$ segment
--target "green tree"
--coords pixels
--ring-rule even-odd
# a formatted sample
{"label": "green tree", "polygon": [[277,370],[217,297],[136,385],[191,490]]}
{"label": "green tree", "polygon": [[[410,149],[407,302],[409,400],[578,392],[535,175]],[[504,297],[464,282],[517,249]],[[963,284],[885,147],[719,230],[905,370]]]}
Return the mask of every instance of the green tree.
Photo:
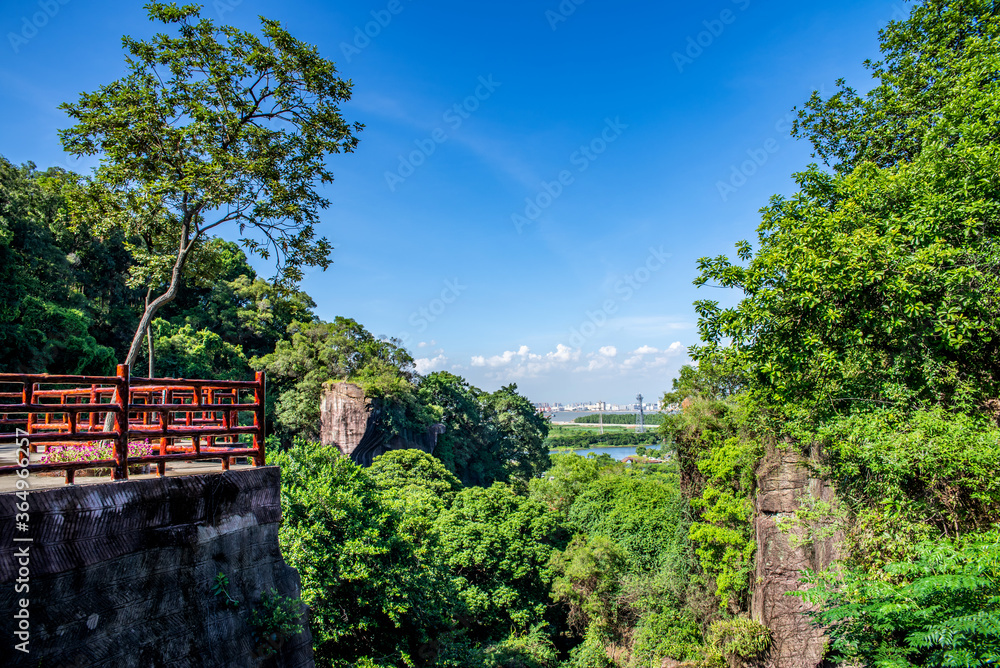
{"label": "green tree", "polygon": [[685,518],[687,503],[681,496],[675,480],[666,475],[619,475],[603,475],[585,487],[572,504],[569,514],[569,522],[573,528],[591,537],[602,536],[615,542],[621,550],[628,568],[634,572],[651,572],[657,570],[666,561],[680,559],[687,529]]}
{"label": "green tree", "polygon": [[526,398],[518,394],[516,384],[508,385],[493,393],[487,393],[469,384],[465,379],[448,372],[433,372],[419,381],[417,399],[428,407],[434,419],[446,425],[446,430],[439,440],[434,454],[467,485],[488,485],[495,481],[507,481],[513,478],[526,481],[548,467],[548,452],[544,441],[548,433],[548,423],[537,412]]}
{"label": "green tree", "polygon": [[245,254],[236,243],[214,238],[204,244],[206,252],[192,257],[176,299],[160,311],[163,317],[178,326],[190,325],[194,330],[210,329],[228,343],[240,347],[247,358],[269,354],[286,335],[288,326],[294,321],[307,322],[315,319],[311,312],[316,303],[304,292],[259,277],[248,262]]}
{"label": "green tree", "polygon": [[[199,6],[151,2],[146,5],[151,20],[176,27],[176,35],[159,34],[146,41],[125,37],[127,75],[62,107],[78,124],[61,132],[64,149],[75,155],[99,155],[102,163],[82,186],[76,204],[88,220],[97,220],[98,233],[123,230],[127,239],[151,240],[137,270],[154,286],[162,280],[165,289],[147,302],[124,361],[134,366],[147,328],[161,306],[175,299],[189,255],[220,225],[236,225],[248,250],[265,258],[274,252],[285,280],[299,280],[302,266],[327,266],[330,244],[314,237],[319,211],[328,205],[315,186],[333,180],[327,164],[328,154],[354,150],[360,125],[345,122],[338,106],[350,97],[351,83],[338,77],[333,63],[320,57],[316,49],[295,39],[275,21],[261,19],[262,37],[200,17]],[[168,256],[160,239],[174,239]]]}
{"label": "green tree", "polygon": [[484,397],[484,402],[490,418],[496,428],[495,455],[507,472],[507,476],[526,481],[542,473],[549,465],[548,450],[544,443],[548,433],[548,423],[525,397],[517,393],[517,384],[510,384]]}
{"label": "green tree", "polygon": [[160,377],[176,377],[248,380],[252,373],[241,348],[225,341],[216,333],[207,329],[195,330],[189,325],[178,327],[163,319],[156,319],[151,324]]}
{"label": "green tree", "polygon": [[369,474],[333,448],[299,440],[286,452],[269,452],[268,463],[282,467],[282,524],[279,535],[283,555],[302,577],[302,600],[311,607],[310,623],[317,660],[325,665],[347,668],[375,658],[381,665],[410,666],[438,629],[445,627],[446,594],[420,564],[411,545],[399,531],[401,518],[396,509],[386,503]]}
{"label": "green tree", "polygon": [[498,633],[505,635],[511,629],[525,631],[546,620],[549,603],[549,589],[552,575],[548,564],[553,551],[565,547],[565,533],[558,519],[539,502],[518,494],[507,484],[495,483],[489,487],[468,487],[460,491],[449,508],[442,513],[437,522],[443,562],[452,574],[468,616],[463,622],[475,639],[498,639]]}
{"label": "green tree", "polygon": [[445,371],[432,372],[421,380],[418,387],[418,395],[422,403],[429,406],[437,421],[446,424],[446,431],[439,437],[434,456],[442,460],[450,471],[455,473],[465,485],[486,485],[503,478],[502,463],[492,456],[491,445],[492,435],[487,431],[488,421],[484,415],[481,403],[482,391],[470,385],[465,379]]}
{"label": "green tree", "polygon": [[571,628],[582,634],[588,631],[620,640],[628,630],[630,620],[620,601],[622,586],[621,577],[628,567],[627,560],[621,549],[614,541],[599,535],[588,539],[580,534],[569,544],[564,552],[554,553],[551,564],[557,575],[553,582],[552,597],[567,605],[569,612],[567,621]]}
{"label": "green tree", "polygon": [[251,365],[258,370],[265,370],[274,381],[278,394],[276,417],[280,426],[292,433],[315,436],[318,432],[323,384],[336,379],[359,383],[369,397],[390,398],[409,395],[416,375],[412,358],[396,339],[385,340],[377,338],[354,320],[338,316],[333,322],[292,322],[288,327],[288,338],[278,342],[273,353],[251,360]]}
{"label": "green tree", "polygon": [[100,298],[102,283],[87,284],[88,270],[93,268],[92,256],[104,251],[105,247],[86,238],[80,239],[67,233],[68,213],[60,187],[69,177],[60,171],[40,175],[31,164],[18,168],[0,157],[0,368],[17,372],[87,373],[102,374],[114,371],[114,350],[94,337],[102,333],[101,311],[87,297]]}
{"label": "green tree", "polygon": [[438,460],[432,456],[419,450],[409,449],[386,452],[376,458],[368,471],[379,488],[390,497],[414,486],[420,487],[430,492],[441,501],[444,507],[448,506],[462,486],[458,479]]}
{"label": "green tree", "polygon": [[566,453],[555,453],[550,456],[552,465],[541,477],[531,480],[529,484],[532,496],[565,517],[578,495],[604,472],[620,472],[624,470],[624,465],[607,457],[580,456],[572,452]]}
{"label": "green tree", "polygon": [[805,580],[814,587],[801,595],[807,600],[823,607],[816,620],[828,627],[831,638],[829,659],[862,666],[937,667],[953,666],[984,667],[995,665],[1000,656],[1000,536],[995,531],[985,534],[973,534],[964,539],[927,541],[917,545],[914,555],[904,561],[888,564],[882,573],[874,575],[864,570],[848,570],[840,574],[808,575]]}
{"label": "green tree", "polygon": [[932,3],[917,5],[908,21],[891,24],[881,36],[888,60],[874,69],[879,85],[863,111],[847,111],[851,124],[837,116],[837,106],[815,106],[810,127],[849,155],[845,168],[831,175],[814,167],[796,176],[800,191],[792,197],[775,197],[764,211],[756,253],[746,241],[737,244],[738,264],[725,257],[700,259],[699,286],[708,282],[743,291],[739,305],[724,309],[711,299],[696,303],[704,346],[693,351],[699,360],[727,359],[746,379],[755,397],[810,422],[871,405],[945,405],[969,410],[1000,393],[999,341],[993,327],[1000,313],[1000,184],[995,120],[1000,114],[1000,80],[1000,40],[994,39],[997,22],[992,2]]}
{"label": "green tree", "polygon": [[[908,19],[892,22],[880,32],[881,60],[864,62],[876,84],[864,97],[840,79],[837,92],[825,100],[816,91],[799,112],[792,134],[809,140],[818,156],[841,172],[846,173],[867,162],[882,168],[913,161],[925,149],[927,137],[942,129],[949,133],[950,119],[942,112],[963,96],[969,64],[979,59],[983,49],[993,51],[1000,32],[1000,19],[995,2],[988,0],[962,0],[955,2],[929,0],[915,4]],[[973,74],[976,81],[990,87],[997,79],[996,70],[977,68]],[[986,128],[985,143],[995,143],[998,137],[995,126]],[[975,115],[986,109],[970,105],[966,111]]]}

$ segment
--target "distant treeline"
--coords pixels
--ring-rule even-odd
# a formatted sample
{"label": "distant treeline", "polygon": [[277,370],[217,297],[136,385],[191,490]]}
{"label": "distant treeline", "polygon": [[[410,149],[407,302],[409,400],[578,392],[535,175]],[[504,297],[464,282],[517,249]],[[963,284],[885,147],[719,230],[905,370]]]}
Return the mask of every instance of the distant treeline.
{"label": "distant treeline", "polygon": [[[612,414],[603,414],[603,424],[623,424],[632,425],[636,424],[637,414],[631,413],[616,413]],[[644,423],[648,425],[658,425],[662,423],[665,416],[663,413],[652,413],[644,415]],[[575,418],[574,423],[599,423],[601,415],[595,414]]]}
{"label": "distant treeline", "polygon": [[592,430],[580,430],[564,436],[550,437],[545,442],[550,449],[565,447],[576,449],[595,447],[607,447],[649,445],[659,444],[662,438],[656,431],[648,432],[640,434],[628,431],[621,431],[599,434]]}

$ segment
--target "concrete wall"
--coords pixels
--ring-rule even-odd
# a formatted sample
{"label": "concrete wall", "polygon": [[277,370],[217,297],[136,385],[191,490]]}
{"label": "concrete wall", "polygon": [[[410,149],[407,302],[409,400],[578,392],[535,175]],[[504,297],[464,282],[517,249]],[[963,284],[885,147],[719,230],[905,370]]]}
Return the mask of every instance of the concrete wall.
{"label": "concrete wall", "polygon": [[[309,629],[282,644],[279,654],[260,658],[247,621],[251,609],[272,586],[283,596],[299,597],[299,574],[284,563],[279,550],[277,533],[280,518],[279,471],[275,466],[219,473],[72,486],[30,492],[30,593],[14,593],[19,566],[15,551],[27,543],[12,540],[25,534],[15,530],[15,494],[0,494],[0,612],[3,616],[0,656],[2,666],[92,666],[96,668],[246,666],[312,667],[313,663]],[[15,650],[13,619],[20,597],[29,599],[30,655]],[[219,571],[228,575],[231,595],[241,603],[236,611],[224,607],[211,591],[213,581]]]}

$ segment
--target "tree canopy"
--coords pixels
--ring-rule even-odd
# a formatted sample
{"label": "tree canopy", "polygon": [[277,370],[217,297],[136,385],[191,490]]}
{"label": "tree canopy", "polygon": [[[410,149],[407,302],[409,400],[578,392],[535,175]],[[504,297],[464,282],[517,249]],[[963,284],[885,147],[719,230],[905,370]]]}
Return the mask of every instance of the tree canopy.
{"label": "tree canopy", "polygon": [[298,281],[303,266],[328,266],[330,243],[314,234],[320,210],[329,205],[316,186],[334,179],[326,160],[333,153],[353,151],[361,125],[345,122],[338,105],[350,98],[351,83],[340,78],[333,63],[321,57],[316,49],[294,38],[275,21],[261,18],[261,35],[216,24],[200,15],[200,6],[151,2],[146,5],[151,20],[175,28],[175,34],[158,34],[146,41],[123,37],[128,74],[61,107],[78,123],[60,133],[65,149],[75,155],[99,155],[101,163],[75,194],[79,218],[93,224],[98,233],[120,230],[134,247],[137,264],[132,274],[157,294],[148,303],[133,338],[126,362],[135,363],[144,332],[159,308],[175,299],[188,257],[207,241],[208,233],[229,222],[237,228],[248,251],[266,258],[274,253],[284,281]]}

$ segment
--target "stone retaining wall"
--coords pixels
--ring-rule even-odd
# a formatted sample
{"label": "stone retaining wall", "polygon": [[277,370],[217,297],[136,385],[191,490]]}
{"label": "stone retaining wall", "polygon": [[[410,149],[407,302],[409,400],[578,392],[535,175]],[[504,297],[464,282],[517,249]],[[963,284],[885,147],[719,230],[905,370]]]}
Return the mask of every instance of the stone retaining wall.
{"label": "stone retaining wall", "polygon": [[[3,666],[90,666],[97,668],[201,667],[206,666],[312,668],[313,662],[309,629],[282,644],[278,653],[265,657],[254,642],[247,619],[263,594],[273,588],[283,595],[298,599],[300,583],[297,572],[285,564],[279,551],[280,475],[276,466],[245,470],[36,490],[29,494],[29,528],[27,533],[15,530],[15,504],[21,501],[12,493],[0,494],[0,612],[3,616],[0,661]],[[28,598],[30,627],[29,655],[17,650],[13,614],[20,608],[20,598]],[[231,596],[241,603],[236,610],[225,607],[212,592],[212,584],[218,572],[227,574]],[[28,593],[17,593],[19,551],[28,545]],[[26,535],[33,537],[31,544],[12,540]]]}

